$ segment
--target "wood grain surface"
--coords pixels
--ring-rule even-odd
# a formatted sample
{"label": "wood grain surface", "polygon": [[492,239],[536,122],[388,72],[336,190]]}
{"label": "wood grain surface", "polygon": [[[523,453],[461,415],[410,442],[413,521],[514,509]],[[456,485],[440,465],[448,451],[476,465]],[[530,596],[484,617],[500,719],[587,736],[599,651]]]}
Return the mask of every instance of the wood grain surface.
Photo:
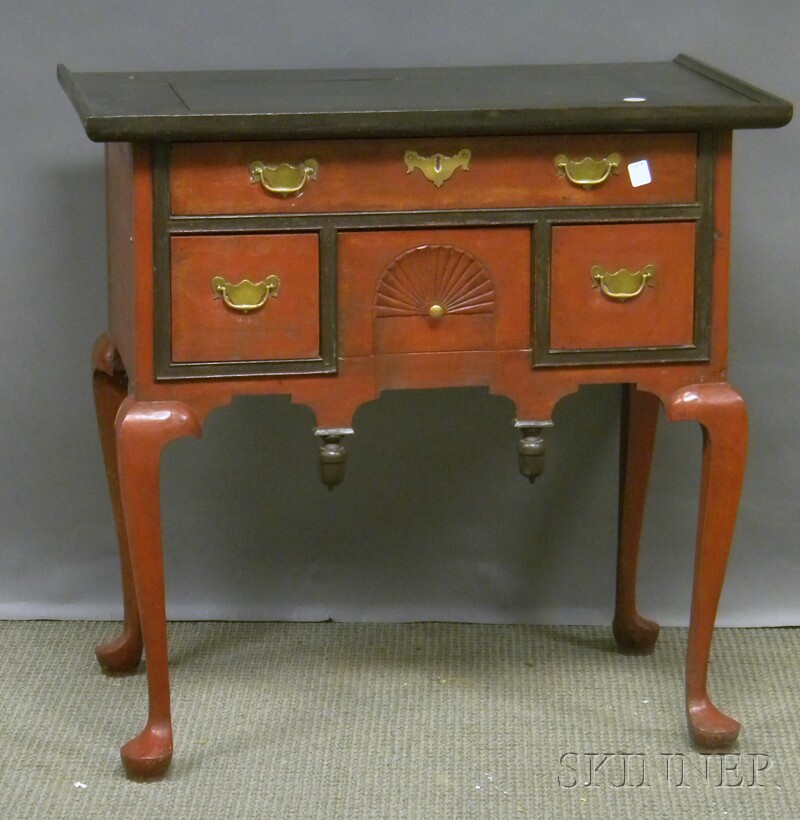
{"label": "wood grain surface", "polygon": [[[306,213],[337,211],[374,211],[624,204],[688,203],[696,200],[696,136],[692,134],[614,134],[484,138],[478,137],[409,138],[404,140],[361,140],[175,144],[171,149],[171,210],[178,215],[207,214]],[[298,164],[311,157],[319,161],[318,178],[307,182],[300,196],[285,198],[266,192],[260,184],[251,182],[249,168],[251,162]],[[600,160],[617,151],[622,158],[618,174],[613,174],[603,183],[588,190],[559,175],[553,159],[560,154],[579,160],[587,156]],[[409,173],[403,158],[407,149],[428,157],[436,153],[452,156],[465,147],[473,153],[468,170],[459,169],[438,188],[417,169]],[[647,159],[652,175],[652,183],[633,188],[626,164]]]}

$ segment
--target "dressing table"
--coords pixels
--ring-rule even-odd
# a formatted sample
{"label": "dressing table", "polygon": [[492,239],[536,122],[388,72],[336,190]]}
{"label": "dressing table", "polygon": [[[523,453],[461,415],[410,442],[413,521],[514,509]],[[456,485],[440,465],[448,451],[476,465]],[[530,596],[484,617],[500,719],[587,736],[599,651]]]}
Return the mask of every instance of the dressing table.
{"label": "dressing table", "polygon": [[742,486],[747,440],[746,404],[726,380],[732,129],[780,127],[791,119],[792,105],[684,55],[665,63],[383,70],[135,73],[73,73],[60,65],[59,79],[91,140],[105,143],[109,264],[109,329],[94,345],[93,366],[97,416],[119,539],[124,599],[123,632],[96,650],[101,667],[110,672],[132,671],[146,651],[150,707],[146,727],[120,751],[125,768],[134,777],[156,777],[167,771],[172,751],[158,462],[166,444],[182,436],[199,436],[207,413],[241,395],[287,394],[316,413],[321,478],[330,488],[342,481],[354,412],[386,389],[485,386],[515,402],[519,469],[532,482],[543,470],[546,430],[558,401],[587,383],[624,385],[615,639],[625,652],[652,652],[660,628],[637,611],[635,586],[639,540],[659,405],[671,421],[697,421],[703,428],[702,488],[686,667],[686,705],[691,738],[702,749],[723,749],[736,739],[740,725],[716,707],[706,691],[712,633]]}

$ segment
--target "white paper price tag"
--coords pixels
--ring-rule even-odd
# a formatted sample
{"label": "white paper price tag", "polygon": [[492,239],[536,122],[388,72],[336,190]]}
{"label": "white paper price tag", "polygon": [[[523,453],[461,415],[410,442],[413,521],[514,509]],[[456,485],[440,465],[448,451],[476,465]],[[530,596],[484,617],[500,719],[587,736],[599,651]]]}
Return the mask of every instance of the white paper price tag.
{"label": "white paper price tag", "polygon": [[628,164],[628,171],[631,183],[634,188],[646,185],[652,182],[652,178],[647,159]]}

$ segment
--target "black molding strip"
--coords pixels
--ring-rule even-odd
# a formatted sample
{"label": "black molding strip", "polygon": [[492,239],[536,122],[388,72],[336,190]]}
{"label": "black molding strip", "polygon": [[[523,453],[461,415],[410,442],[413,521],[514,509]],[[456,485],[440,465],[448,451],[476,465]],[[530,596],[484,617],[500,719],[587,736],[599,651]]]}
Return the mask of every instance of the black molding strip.
{"label": "black molding strip", "polygon": [[705,362],[711,359],[711,325],[713,294],[713,282],[715,214],[715,169],[717,150],[717,132],[704,132],[699,135],[698,145],[697,198],[701,205],[701,217],[697,224],[695,268],[696,272],[694,302],[694,338],[698,354]]}
{"label": "black molding strip", "polygon": [[334,213],[279,215],[272,214],[256,215],[170,217],[167,221],[168,230],[175,234],[212,233],[287,232],[317,230],[327,226],[340,230],[380,230],[396,228],[457,227],[473,227],[532,224],[549,220],[563,224],[576,223],[685,221],[698,220],[701,215],[701,204],[601,206],[512,209],[491,209],[460,211],[396,211],[361,213]]}

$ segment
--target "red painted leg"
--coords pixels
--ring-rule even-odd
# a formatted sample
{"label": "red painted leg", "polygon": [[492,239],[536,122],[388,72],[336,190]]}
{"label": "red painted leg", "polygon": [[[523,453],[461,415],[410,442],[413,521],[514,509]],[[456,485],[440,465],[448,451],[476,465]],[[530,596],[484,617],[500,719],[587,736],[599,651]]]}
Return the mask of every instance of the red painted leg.
{"label": "red painted leg", "polygon": [[612,628],[616,642],[622,651],[634,654],[648,654],[653,651],[659,632],[658,624],[641,616],[637,611],[636,598],[636,583],[639,547],[660,401],[655,395],[637,390],[631,385],[624,385],[621,420],[620,487],[616,605]]}
{"label": "red painted leg", "polygon": [[141,659],[143,645],[139,615],[132,575],[130,556],[120,493],[115,432],[115,421],[119,408],[127,395],[127,376],[118,363],[115,349],[107,334],[102,334],[95,344],[92,357],[94,398],[101,443],[117,534],[121,566],[123,597],[123,627],[119,636],[97,646],[96,653],[99,663],[104,670],[111,673],[126,673],[136,669]]}
{"label": "red painted leg", "polygon": [[148,720],[144,730],[121,748],[122,762],[129,775],[139,778],[158,777],[167,770],[172,756],[172,729],[171,725],[160,498],[160,456],[165,445],[176,438],[189,435],[200,436],[200,424],[191,410],[179,402],[138,402],[129,396],[120,409],[117,419],[116,430],[122,500],[125,511],[133,574],[140,614],[146,658],[149,700]]}
{"label": "red painted leg", "polygon": [[721,712],[708,697],[707,675],[713,629],[725,574],[743,481],[747,444],[747,414],[744,402],[737,392],[727,384],[701,384],[680,390],[664,403],[671,421],[698,421],[703,427],[702,483],[686,669],[686,700],[689,729],[694,743],[702,749],[721,749],[736,741],[740,727],[737,721]]}

